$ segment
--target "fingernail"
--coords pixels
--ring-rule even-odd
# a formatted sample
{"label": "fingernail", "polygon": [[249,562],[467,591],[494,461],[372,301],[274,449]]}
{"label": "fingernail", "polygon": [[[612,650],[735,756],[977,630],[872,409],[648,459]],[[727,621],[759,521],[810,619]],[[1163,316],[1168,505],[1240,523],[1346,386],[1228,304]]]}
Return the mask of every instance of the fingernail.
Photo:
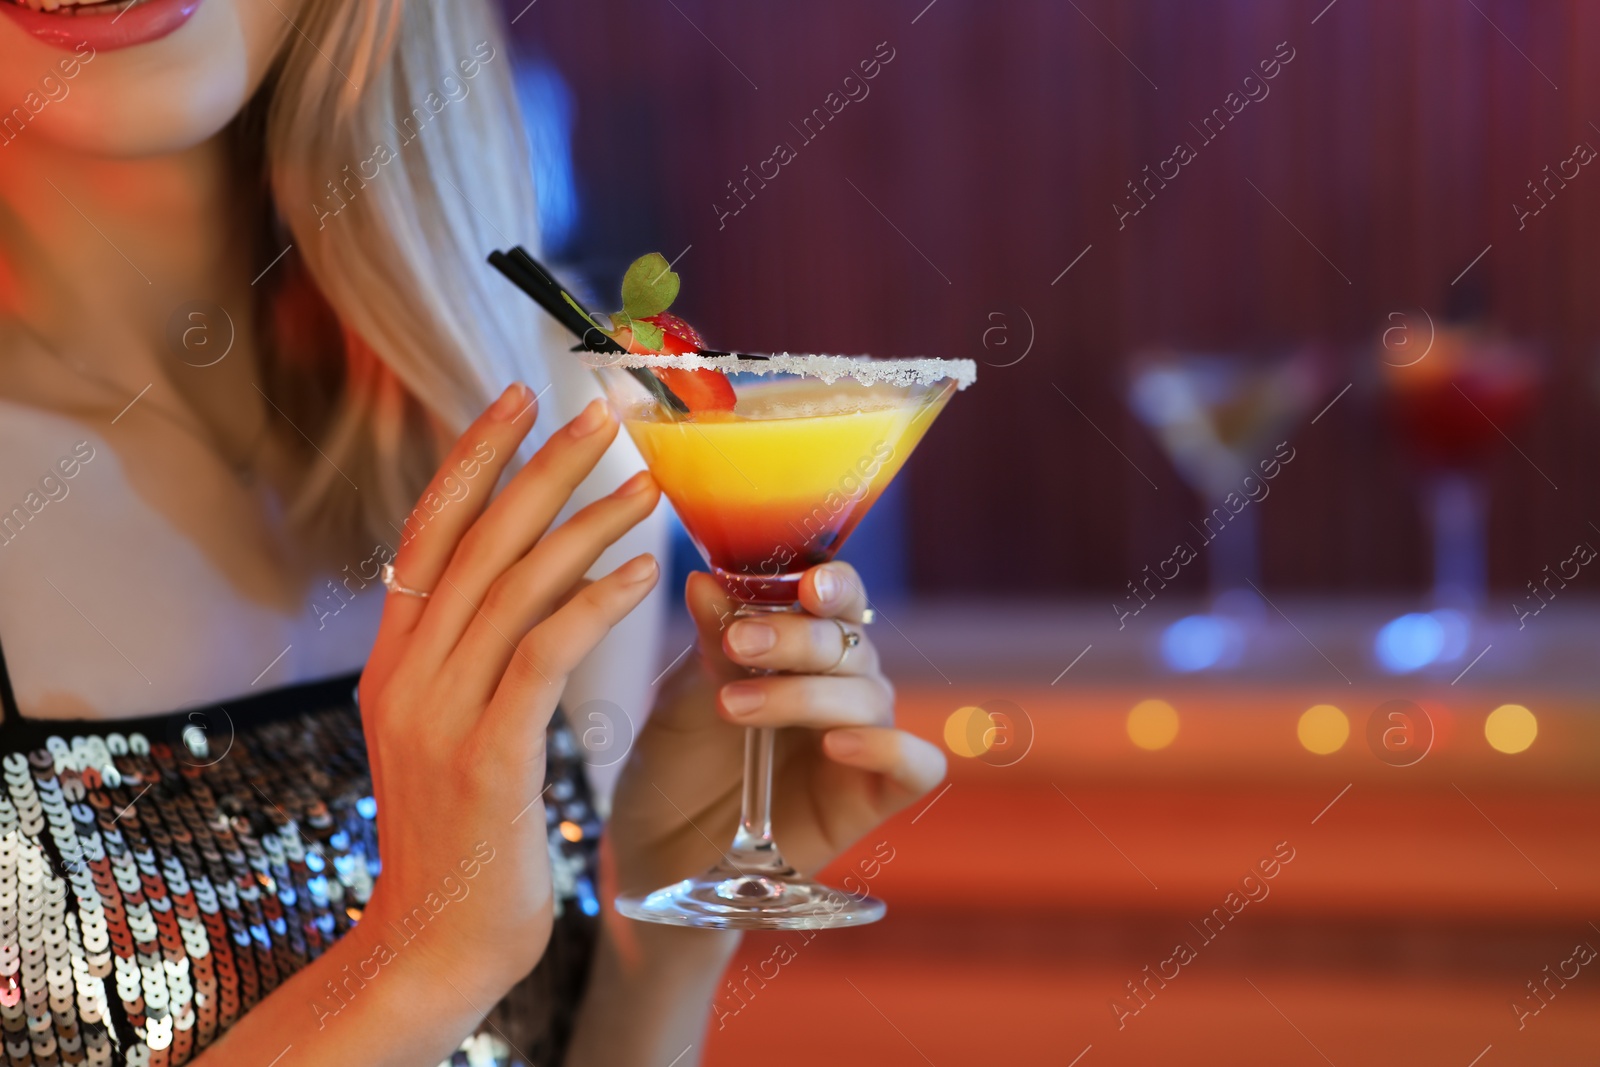
{"label": "fingernail", "polygon": [[606,423],[607,411],[605,400],[595,398],[568,426],[572,436],[582,438],[597,431]]}
{"label": "fingernail", "polygon": [[766,694],[762,688],[755,685],[740,683],[734,683],[724,687],[721,691],[721,701],[725,709],[732,715],[745,715],[757,709],[766,702]]}
{"label": "fingernail", "polygon": [[631,560],[618,569],[617,574],[626,583],[633,584],[647,580],[654,576],[657,570],[657,563],[651,554],[645,554]]}
{"label": "fingernail", "polygon": [[863,749],[864,743],[859,733],[848,731],[834,731],[826,736],[825,743],[830,752],[837,757],[849,757],[857,754]]}
{"label": "fingernail", "polygon": [[729,630],[728,641],[735,652],[746,656],[760,654],[773,648],[777,640],[776,630],[767,623],[747,620],[735,623]]}
{"label": "fingernail", "polygon": [[512,383],[490,407],[487,413],[490,418],[497,421],[509,421],[525,408],[527,401],[527,387],[521,383]]}
{"label": "fingernail", "polygon": [[648,471],[641,471],[630,478],[615,490],[613,496],[626,496],[642,492],[652,485],[652,479]]}
{"label": "fingernail", "polygon": [[816,594],[823,603],[829,603],[835,600],[840,594],[842,584],[829,568],[821,567],[816,570],[813,575],[813,587]]}

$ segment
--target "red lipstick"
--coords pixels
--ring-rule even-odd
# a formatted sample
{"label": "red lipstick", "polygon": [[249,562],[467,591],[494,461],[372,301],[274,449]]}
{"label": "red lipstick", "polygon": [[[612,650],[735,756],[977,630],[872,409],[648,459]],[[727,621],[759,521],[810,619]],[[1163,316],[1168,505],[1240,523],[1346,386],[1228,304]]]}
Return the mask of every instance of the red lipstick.
{"label": "red lipstick", "polygon": [[48,44],[67,51],[74,51],[86,44],[96,52],[121,49],[163,38],[185,24],[199,8],[202,0],[135,0],[131,3],[106,2],[94,4],[64,5],[52,12],[36,11],[12,0],[0,0],[0,8],[27,32]]}

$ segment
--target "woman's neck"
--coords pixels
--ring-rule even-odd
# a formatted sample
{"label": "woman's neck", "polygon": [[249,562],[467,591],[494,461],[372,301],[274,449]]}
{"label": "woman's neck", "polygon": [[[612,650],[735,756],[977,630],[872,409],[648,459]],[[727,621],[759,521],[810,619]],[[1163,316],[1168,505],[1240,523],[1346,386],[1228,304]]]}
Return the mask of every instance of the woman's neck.
{"label": "woman's neck", "polygon": [[[135,326],[165,305],[200,299],[222,303],[250,281],[244,274],[248,248],[239,243],[255,235],[241,225],[241,198],[223,135],[192,148],[168,155],[134,160],[101,159],[63,150],[40,137],[17,139],[0,152],[0,226],[0,258],[13,274],[0,289],[0,310],[29,320],[46,336],[60,328],[60,312],[112,314]],[[146,324],[140,333],[159,342],[162,323]]]}
{"label": "woman's neck", "polygon": [[[209,429],[221,448],[243,448],[260,428],[260,399],[250,389],[255,377],[252,269],[258,247],[259,183],[239,180],[226,132],[192,148],[167,155],[129,160],[99,158],[64,150],[41,136],[21,137],[0,149],[0,318],[53,354],[92,373],[80,385],[86,398],[97,391],[103,403],[107,380],[134,394],[149,384],[156,405]],[[228,358],[212,365],[230,340]]]}

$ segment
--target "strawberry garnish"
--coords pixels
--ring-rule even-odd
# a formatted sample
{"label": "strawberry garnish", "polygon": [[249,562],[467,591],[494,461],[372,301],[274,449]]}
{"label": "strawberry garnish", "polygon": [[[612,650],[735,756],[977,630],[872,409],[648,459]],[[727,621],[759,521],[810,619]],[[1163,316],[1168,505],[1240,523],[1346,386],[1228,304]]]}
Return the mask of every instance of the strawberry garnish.
{"label": "strawberry garnish", "polygon": [[[652,368],[652,372],[693,411],[732,411],[736,404],[736,395],[725,375],[717,371],[668,368]],[[662,345],[660,351],[665,354],[697,353],[705,344],[696,329],[676,315],[663,312],[643,320],[662,329]]]}
{"label": "strawberry garnish", "polygon": [[[697,331],[683,319],[666,311],[679,291],[679,280],[663,256],[653,253],[634,261],[625,275],[622,288],[624,310],[611,316],[613,328],[609,335],[630,352],[673,355],[693,354],[702,350],[704,343]],[[734,410],[736,401],[734,390],[724,374],[717,371],[668,368],[651,368],[652,373],[693,412]]]}
{"label": "strawberry garnish", "polygon": [[694,412],[715,411],[733,411],[736,405],[736,395],[726,376],[719,371],[709,370],[692,370],[672,368],[652,368],[653,373]]}
{"label": "strawberry garnish", "polygon": [[703,339],[693,327],[678,316],[665,312],[641,320],[661,328],[664,336],[661,351],[667,354],[680,354],[699,352],[704,346]]}

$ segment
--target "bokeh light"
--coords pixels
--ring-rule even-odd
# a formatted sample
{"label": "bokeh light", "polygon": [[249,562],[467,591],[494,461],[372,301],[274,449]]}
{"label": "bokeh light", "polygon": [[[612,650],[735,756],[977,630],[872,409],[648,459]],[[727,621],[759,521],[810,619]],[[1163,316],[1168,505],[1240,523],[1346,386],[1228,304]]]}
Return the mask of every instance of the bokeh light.
{"label": "bokeh light", "polygon": [[1182,672],[1200,671],[1219,665],[1227,655],[1235,637],[1236,623],[1211,615],[1192,615],[1180,619],[1168,626],[1161,636],[1161,657],[1170,669]]}
{"label": "bokeh light", "polygon": [[944,728],[944,739],[946,746],[953,754],[966,758],[976,758],[988,751],[997,733],[993,718],[982,707],[967,706],[956,709],[947,719]]}
{"label": "bokeh light", "polygon": [[1128,713],[1126,724],[1127,733],[1134,744],[1143,749],[1154,751],[1169,746],[1176,738],[1179,728],[1178,714],[1172,705],[1160,699],[1149,699],[1136,704]]}
{"label": "bokeh light", "polygon": [[1537,719],[1527,707],[1516,704],[1505,704],[1493,710],[1486,719],[1484,729],[1485,736],[1491,747],[1503,753],[1514,754],[1522,752],[1531,746],[1537,735]]}
{"label": "bokeh light", "polygon": [[1340,708],[1329,704],[1319,704],[1309,708],[1300,716],[1297,726],[1297,736],[1301,745],[1310,752],[1321,755],[1331,754],[1342,748],[1350,736],[1350,720]]}
{"label": "bokeh light", "polygon": [[1429,614],[1410,613],[1391,620],[1380,629],[1375,642],[1375,654],[1381,666],[1390,673],[1408,673],[1419,670],[1438,659],[1445,650],[1446,632],[1440,621]]}

